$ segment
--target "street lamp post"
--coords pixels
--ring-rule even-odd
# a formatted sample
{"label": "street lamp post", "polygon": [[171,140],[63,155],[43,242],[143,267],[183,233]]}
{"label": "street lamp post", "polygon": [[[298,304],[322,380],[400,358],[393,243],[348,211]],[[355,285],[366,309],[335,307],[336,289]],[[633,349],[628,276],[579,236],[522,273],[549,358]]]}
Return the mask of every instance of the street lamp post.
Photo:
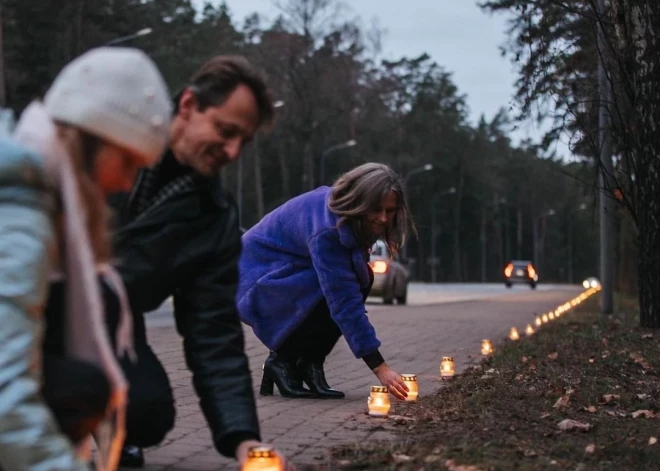
{"label": "street lamp post", "polygon": [[320,179],[319,184],[323,186],[325,179],[325,161],[328,155],[336,151],[351,147],[357,145],[357,140],[352,139],[345,142],[332,146],[327,149],[321,154],[320,163]]}
{"label": "street lamp post", "polygon": [[[431,164],[426,164],[422,166],[412,170],[404,177],[403,182],[403,187],[404,195],[408,196],[408,183],[411,177],[417,174],[432,170],[434,166]],[[402,256],[403,260],[407,263],[407,243],[402,246]]]}
{"label": "street lamp post", "polygon": [[568,238],[568,256],[569,260],[568,267],[568,281],[570,284],[574,283],[574,278],[573,271],[574,267],[573,242],[573,221],[572,217],[575,212],[586,210],[587,206],[585,203],[581,203],[578,208],[573,210],[569,215]]}
{"label": "street lamp post", "polygon": [[[243,196],[243,172],[244,174],[243,159],[240,155],[238,159],[237,178],[237,203],[239,223],[239,227],[242,227],[242,218]],[[283,100],[278,100],[273,103],[273,107],[277,109],[282,107],[286,104]],[[260,165],[260,160],[258,154],[258,147],[257,149],[257,157],[255,165]],[[258,136],[255,136],[255,139],[253,145],[258,146]]]}
{"label": "street lamp post", "polygon": [[145,36],[150,34],[153,32],[152,28],[143,28],[135,33],[130,35],[114,39],[105,43],[104,46],[111,46],[123,43],[139,37]]}
{"label": "street lamp post", "polygon": [[431,271],[431,282],[434,283],[437,281],[437,267],[438,263],[437,256],[437,242],[436,240],[438,236],[437,230],[436,213],[437,208],[436,208],[438,197],[454,194],[456,193],[456,187],[451,187],[445,191],[435,194],[432,199],[432,204],[430,205],[431,211],[431,255],[430,259]]}

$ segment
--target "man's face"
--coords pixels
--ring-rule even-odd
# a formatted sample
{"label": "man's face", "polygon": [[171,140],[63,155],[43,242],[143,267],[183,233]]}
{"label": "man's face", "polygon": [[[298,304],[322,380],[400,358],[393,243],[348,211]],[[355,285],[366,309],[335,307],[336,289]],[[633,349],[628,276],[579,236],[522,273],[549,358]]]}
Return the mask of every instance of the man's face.
{"label": "man's face", "polygon": [[229,96],[225,102],[218,106],[209,106],[203,111],[199,111],[196,98],[190,90],[184,91],[179,101],[179,113],[175,119],[180,120],[173,133],[173,149],[179,161],[191,167],[200,174],[209,177],[215,175],[221,167],[238,159],[242,149],[253,137],[259,126],[259,110],[254,96],[250,88],[240,84]]}

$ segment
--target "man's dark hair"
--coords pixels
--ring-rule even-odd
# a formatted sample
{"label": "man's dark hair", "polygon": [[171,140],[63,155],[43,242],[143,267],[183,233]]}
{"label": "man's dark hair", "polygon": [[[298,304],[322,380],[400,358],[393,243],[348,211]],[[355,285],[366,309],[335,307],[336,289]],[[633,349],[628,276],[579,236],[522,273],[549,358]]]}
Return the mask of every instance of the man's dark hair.
{"label": "man's dark hair", "polygon": [[[220,55],[212,58],[205,63],[192,75],[186,88],[190,88],[196,96],[199,110],[203,111],[210,106],[217,106],[222,105],[233,91],[241,84],[247,86],[252,92],[256,101],[260,118],[260,125],[267,126],[272,123],[274,112],[273,100],[270,91],[262,74],[253,67],[246,58],[240,56]],[[175,113],[177,113],[181,92],[175,97]]]}

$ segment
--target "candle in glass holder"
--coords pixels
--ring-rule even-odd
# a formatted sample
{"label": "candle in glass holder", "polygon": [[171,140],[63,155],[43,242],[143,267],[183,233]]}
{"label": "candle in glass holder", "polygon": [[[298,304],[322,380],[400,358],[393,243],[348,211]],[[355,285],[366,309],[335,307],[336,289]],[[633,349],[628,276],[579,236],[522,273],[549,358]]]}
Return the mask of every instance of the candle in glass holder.
{"label": "candle in glass holder", "polygon": [[419,393],[419,387],[416,375],[412,374],[402,374],[401,378],[408,388],[408,392],[407,394],[406,401],[413,401],[417,400]]}
{"label": "candle in glass holder", "polygon": [[248,454],[248,458],[244,465],[242,466],[241,471],[284,471],[283,465],[281,460],[272,447],[264,446],[257,446],[249,449]]}
{"label": "candle in glass holder", "polygon": [[481,351],[482,355],[489,355],[493,353],[493,349],[491,341],[487,339],[483,339],[481,347]]}
{"label": "candle in glass holder", "polygon": [[549,321],[548,315],[547,314],[543,314],[541,318],[543,323],[548,323]]}
{"label": "candle in glass holder", "polygon": [[537,316],[535,320],[535,324],[538,326],[541,326],[543,322],[542,323],[542,318]]}
{"label": "candle in glass holder", "polygon": [[384,386],[372,386],[370,395],[368,399],[368,414],[377,417],[387,417],[390,409],[390,401],[388,388]]}
{"label": "candle in glass holder", "polygon": [[442,357],[441,365],[440,369],[441,377],[445,379],[453,377],[455,373],[455,366],[453,357]]}
{"label": "candle in glass holder", "polygon": [[529,323],[526,327],[525,332],[527,336],[530,336],[534,334],[535,332],[533,326],[530,324]]}
{"label": "candle in glass holder", "polygon": [[549,312],[548,314],[548,318],[549,320],[553,320],[555,319],[555,315],[554,312]]}
{"label": "candle in glass holder", "polygon": [[512,327],[510,331],[509,338],[512,340],[519,340],[520,337],[516,327]]}

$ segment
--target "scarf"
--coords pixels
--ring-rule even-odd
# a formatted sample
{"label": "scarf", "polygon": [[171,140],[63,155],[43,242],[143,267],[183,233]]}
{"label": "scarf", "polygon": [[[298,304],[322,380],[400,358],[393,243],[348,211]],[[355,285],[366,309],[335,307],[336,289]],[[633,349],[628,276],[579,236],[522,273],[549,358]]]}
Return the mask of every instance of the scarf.
{"label": "scarf", "polygon": [[127,354],[133,358],[131,325],[132,321],[121,279],[108,267],[96,267],[88,233],[78,185],[70,157],[58,138],[56,127],[40,103],[34,102],[26,108],[15,130],[15,140],[43,157],[47,176],[53,190],[61,199],[63,210],[63,242],[62,273],[66,279],[66,311],[65,330],[66,352],[69,356],[95,365],[103,370],[111,385],[111,398],[104,420],[94,435],[98,451],[95,457],[97,471],[111,471],[117,468],[125,433],[125,416],[128,386],[106,334],[102,301],[96,271],[103,273],[118,293],[122,306],[122,314],[117,336],[117,355]]}

